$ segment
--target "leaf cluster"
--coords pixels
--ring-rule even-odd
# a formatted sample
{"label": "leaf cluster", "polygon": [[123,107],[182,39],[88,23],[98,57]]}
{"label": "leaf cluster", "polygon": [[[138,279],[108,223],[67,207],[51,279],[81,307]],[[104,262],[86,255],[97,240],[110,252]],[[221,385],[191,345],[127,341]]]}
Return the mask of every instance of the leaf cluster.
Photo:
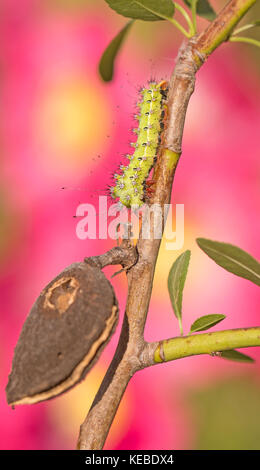
{"label": "leaf cluster", "polygon": [[[227,271],[252,282],[260,287],[260,263],[248,253],[240,248],[231,244],[211,240],[203,238],[199,238],[196,240],[199,247],[217,264]],[[179,323],[180,331],[183,335],[182,318],[182,305],[183,291],[187,275],[191,253],[188,249],[176,259],[171,268],[168,277],[168,289],[171,302],[174,313]],[[209,314],[196,319],[191,326],[189,334],[207,330],[213,327],[226,318],[224,314]],[[234,350],[230,351],[221,351],[221,357],[238,361],[252,362],[250,357]]]}

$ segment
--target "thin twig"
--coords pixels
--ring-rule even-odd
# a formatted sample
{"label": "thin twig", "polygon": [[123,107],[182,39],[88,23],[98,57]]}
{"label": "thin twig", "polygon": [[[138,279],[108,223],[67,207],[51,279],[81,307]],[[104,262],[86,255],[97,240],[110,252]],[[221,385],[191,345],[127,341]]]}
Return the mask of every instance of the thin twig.
{"label": "thin twig", "polygon": [[168,339],[162,341],[150,343],[146,343],[140,359],[144,367],[146,367],[157,364],[195,355],[206,354],[212,354],[223,351],[238,348],[260,346],[260,327],[255,327],[251,328],[245,328],[212,332],[199,334],[195,334],[183,337],[179,337]]}
{"label": "thin twig", "polygon": [[237,42],[246,43],[252,45],[256,45],[254,46],[260,47],[260,41],[253,38],[239,36],[233,37],[233,36],[229,38],[230,43],[231,42]]}
{"label": "thin twig", "polygon": [[129,269],[137,262],[138,256],[137,251],[135,247],[131,242],[131,240],[125,239],[120,246],[113,247],[112,249],[105,253],[101,255],[89,257],[83,260],[88,264],[96,266],[102,269],[109,265],[116,265],[121,264],[125,270]]}

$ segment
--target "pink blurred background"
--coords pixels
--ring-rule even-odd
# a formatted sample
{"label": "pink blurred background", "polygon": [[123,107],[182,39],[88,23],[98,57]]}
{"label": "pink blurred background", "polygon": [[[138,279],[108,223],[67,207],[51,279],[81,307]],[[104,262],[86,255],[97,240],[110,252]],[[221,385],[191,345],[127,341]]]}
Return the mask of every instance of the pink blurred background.
{"label": "pink blurred background", "polygon": [[[2,105],[1,134],[0,270],[1,282],[0,373],[1,449],[70,449],[75,447],[79,428],[90,406],[115,349],[123,315],[126,296],[126,282],[124,273],[112,279],[120,304],[120,325],[100,360],[85,380],[73,390],[46,403],[17,407],[14,411],[7,405],[4,391],[10,370],[14,347],[27,314],[43,287],[65,267],[90,255],[99,254],[113,246],[113,241],[79,240],[76,236],[75,212],[79,203],[95,201],[109,183],[111,173],[128,151],[137,89],[153,77],[159,80],[170,76],[181,37],[170,24],[136,22],[117,61],[114,82],[103,84],[97,73],[98,60],[107,44],[125,22],[101,0],[3,0],[1,6],[2,51],[1,58]],[[260,185],[259,132],[260,121],[259,101],[260,57],[258,51],[247,45],[227,44],[215,52],[198,74],[196,88],[188,110],[183,145],[183,153],[176,174],[172,202],[185,204],[185,247],[179,252],[168,252],[162,243],[144,339],[152,341],[179,334],[177,322],[171,309],[167,291],[167,274],[172,263],[181,251],[191,248],[192,256],[183,299],[185,332],[198,316],[222,312],[228,318],[214,329],[259,326],[259,289],[248,281],[237,278],[218,267],[196,247],[195,238],[200,236],[233,243],[260,259],[259,228]],[[106,449],[151,449],[260,448],[260,352],[255,348],[244,350],[257,360],[254,365],[244,365],[204,356],[184,359],[145,370],[136,374],[129,385],[106,443]],[[255,18],[260,11],[259,5],[250,15]],[[108,277],[117,269],[105,269]],[[223,2],[215,1],[218,10]],[[198,25],[205,27],[203,19]]]}

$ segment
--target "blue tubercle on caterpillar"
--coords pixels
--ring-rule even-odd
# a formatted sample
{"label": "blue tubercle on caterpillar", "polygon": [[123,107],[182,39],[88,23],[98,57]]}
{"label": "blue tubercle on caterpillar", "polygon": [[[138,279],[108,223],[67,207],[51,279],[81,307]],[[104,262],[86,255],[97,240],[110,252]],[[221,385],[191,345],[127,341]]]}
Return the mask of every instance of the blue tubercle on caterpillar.
{"label": "blue tubercle on caterpillar", "polygon": [[144,202],[144,194],[146,181],[156,159],[158,147],[160,143],[160,136],[163,129],[163,121],[167,88],[166,89],[167,82],[163,81],[158,84],[153,82],[149,84],[149,87],[141,90],[142,100],[138,105],[140,108],[140,113],[134,117],[140,122],[138,128],[134,130],[138,137],[136,142],[130,145],[135,149],[134,153],[126,156],[129,160],[128,166],[120,165],[121,174],[114,174],[115,185],[110,187],[110,190],[112,198],[119,198],[120,203],[129,208],[132,206],[142,206]]}

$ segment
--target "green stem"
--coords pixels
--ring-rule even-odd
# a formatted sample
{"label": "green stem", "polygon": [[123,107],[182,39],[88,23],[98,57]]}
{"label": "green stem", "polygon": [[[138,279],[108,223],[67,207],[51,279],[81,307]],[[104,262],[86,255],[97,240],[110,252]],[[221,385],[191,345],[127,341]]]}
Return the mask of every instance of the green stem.
{"label": "green stem", "polygon": [[185,30],[179,22],[173,18],[167,18],[168,20],[169,21],[181,32],[188,38],[192,37],[191,36],[191,34]]}
{"label": "green stem", "polygon": [[260,47],[260,41],[252,38],[244,37],[235,37],[231,36],[229,39],[230,42],[241,42],[250,44],[254,45],[258,47]]}
{"label": "green stem", "polygon": [[181,336],[183,336],[183,329],[182,322],[181,318],[178,319],[180,331]]}
{"label": "green stem", "polygon": [[183,16],[187,22],[187,23],[189,27],[189,32],[191,38],[194,34],[195,36],[195,31],[193,23],[189,15],[185,9],[180,5],[176,2],[174,2],[175,7]]}
{"label": "green stem", "polygon": [[158,343],[152,343],[156,348],[153,357],[153,364],[170,361],[194,355],[211,354],[216,352],[238,348],[257,346],[260,346],[260,327],[256,327],[254,328],[249,328],[230,330],[226,330],[217,332],[200,334],[196,334],[184,337],[178,337],[161,341]]}
{"label": "green stem", "polygon": [[233,33],[232,36],[239,34],[239,33],[252,28],[260,25],[260,21],[255,21],[257,22],[247,24],[241,27],[236,29]]}
{"label": "green stem", "polygon": [[136,0],[134,2],[151,13],[165,20],[167,20],[173,24],[177,29],[188,38],[190,38],[190,34],[183,27],[178,21],[171,17],[169,17],[158,12],[142,4]]}
{"label": "green stem", "polygon": [[197,1],[199,0],[192,0],[191,10],[192,12],[192,19],[194,30],[194,34],[196,34],[197,30],[197,22],[196,18],[197,8]]}

